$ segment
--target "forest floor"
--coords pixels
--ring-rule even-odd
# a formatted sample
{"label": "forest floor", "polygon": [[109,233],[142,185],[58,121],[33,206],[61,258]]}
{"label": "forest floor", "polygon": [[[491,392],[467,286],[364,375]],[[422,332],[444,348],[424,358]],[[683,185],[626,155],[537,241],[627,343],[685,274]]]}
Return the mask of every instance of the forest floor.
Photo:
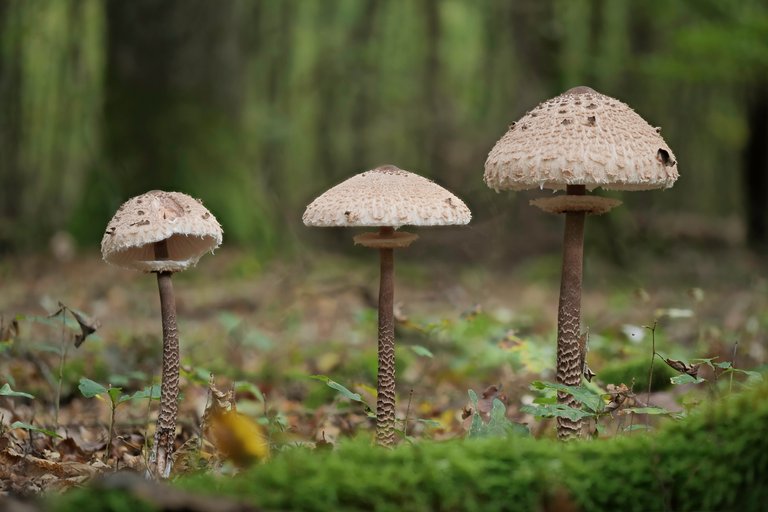
{"label": "forest floor", "polygon": [[[203,418],[211,402],[210,377],[215,376],[214,390],[235,390],[236,409],[259,425],[273,451],[288,445],[334,444],[346,436],[373,435],[374,423],[368,412],[375,406],[377,262],[375,258],[323,255],[310,260],[276,261],[266,265],[242,252],[224,250],[203,258],[196,269],[175,276],[182,358],[177,474],[201,468],[221,471],[235,452],[251,450],[246,441],[235,447],[199,441]],[[0,262],[0,387],[0,430],[1,493],[26,493],[69,488],[115,468],[145,469],[145,440],[152,437],[157,404],[141,392],[159,381],[161,333],[155,277],[108,266],[93,253],[65,263],[44,256]],[[506,418],[527,425],[535,436],[553,436],[554,425],[520,409],[541,394],[529,387],[533,381],[554,381],[556,315],[559,284],[559,254],[539,256],[504,267],[450,263],[426,265],[405,253],[396,264],[397,378],[401,438],[440,440],[467,437],[474,408],[487,420],[496,397],[506,406]],[[632,405],[653,405],[671,412],[681,411],[716,392],[716,379],[728,367],[702,364],[703,385],[658,386],[646,397],[653,341],[661,356],[688,363],[697,358],[717,358],[715,362],[732,361],[735,368],[764,370],[768,357],[768,269],[759,259],[740,249],[682,246],[631,255],[632,265],[619,268],[588,252],[584,263],[583,326],[589,328],[589,365],[597,375],[592,384],[602,394],[611,385],[627,384]],[[61,304],[83,314],[79,320],[98,329],[76,349],[74,343],[83,330],[71,314],[52,316]],[[596,436],[626,435],[628,419],[612,416]],[[109,387],[114,388],[114,435],[108,448],[110,413]],[[467,392],[473,389],[481,398],[472,405]]]}

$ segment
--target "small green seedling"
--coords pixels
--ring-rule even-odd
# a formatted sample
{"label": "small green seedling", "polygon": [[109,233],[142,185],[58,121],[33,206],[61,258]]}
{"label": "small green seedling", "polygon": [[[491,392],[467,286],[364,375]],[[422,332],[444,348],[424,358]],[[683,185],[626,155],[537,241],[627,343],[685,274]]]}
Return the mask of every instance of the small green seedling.
{"label": "small green seedling", "polygon": [[107,447],[104,457],[105,461],[109,459],[114,433],[115,412],[118,406],[131,400],[143,399],[156,400],[160,400],[160,386],[156,385],[148,386],[141,390],[136,392],[131,395],[126,395],[122,393],[122,388],[118,387],[107,387],[95,381],[83,377],[80,379],[78,387],[82,394],[87,398],[109,399],[110,411],[110,422],[109,426]]}
{"label": "small green seedling", "polygon": [[[62,437],[54,431],[19,421],[16,421],[9,426],[7,430],[21,429],[33,432],[37,432],[53,438],[58,438]],[[31,394],[24,392],[13,390],[9,383],[5,383],[0,389],[0,396],[34,399],[35,397]]]}

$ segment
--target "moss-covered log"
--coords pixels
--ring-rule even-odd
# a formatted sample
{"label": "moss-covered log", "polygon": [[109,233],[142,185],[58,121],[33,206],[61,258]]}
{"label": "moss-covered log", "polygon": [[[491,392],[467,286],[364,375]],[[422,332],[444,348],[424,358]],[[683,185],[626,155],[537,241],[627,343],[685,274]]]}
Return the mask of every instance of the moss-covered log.
{"label": "moss-covered log", "polygon": [[[768,420],[768,385],[724,400],[677,423],[671,424],[655,434],[624,435],[608,440],[565,443],[527,438],[495,439],[442,443],[424,443],[388,450],[372,447],[367,443],[353,442],[333,452],[311,452],[301,449],[288,451],[236,478],[191,477],[176,483],[187,491],[230,496],[268,510],[570,510],[609,511],[762,510],[768,501],[768,438],[764,430]],[[98,492],[84,490],[56,502],[55,511],[114,510],[115,491],[104,492],[104,487]]]}

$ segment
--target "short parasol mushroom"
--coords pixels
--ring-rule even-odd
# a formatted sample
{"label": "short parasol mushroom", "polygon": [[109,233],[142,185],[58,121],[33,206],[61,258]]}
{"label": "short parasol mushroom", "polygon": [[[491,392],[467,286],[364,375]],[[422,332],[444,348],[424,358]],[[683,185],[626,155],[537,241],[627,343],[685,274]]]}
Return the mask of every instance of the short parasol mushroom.
{"label": "short parasol mushroom", "polygon": [[418,238],[415,234],[395,230],[403,225],[426,226],[467,224],[471,218],[470,210],[459,198],[428,179],[387,164],[354,176],[330,189],[313,201],[303,214],[304,225],[326,227],[379,227],[378,232],[365,233],[354,237],[355,244],[380,250],[380,284],[378,308],[378,375],[377,382],[376,433],[378,445],[389,446],[394,445],[395,403],[395,353],[393,308],[394,292],[394,268],[393,249],[407,247]]}
{"label": "short parasol mushroom", "polygon": [[[621,203],[615,200],[585,193],[599,187],[617,190],[642,190],[671,187],[679,176],[674,155],[661,136],[659,128],[652,127],[626,104],[586,87],[576,87],[539,105],[511,126],[490,152],[485,165],[484,181],[494,190],[519,190],[536,188],[566,190],[566,194],[533,200],[532,204],[548,212],[566,214],[558,321],[557,350],[557,382],[569,386],[579,386],[584,368],[584,349],[579,345],[584,221],[586,214],[603,214]],[[582,422],[560,417],[558,421],[558,438],[565,439],[579,436]],[[559,393],[559,402],[578,407],[572,396]]]}
{"label": "short parasol mushroom", "polygon": [[109,223],[101,243],[102,254],[105,261],[115,265],[131,269],[156,273],[160,298],[163,334],[163,348],[160,409],[158,415],[154,446],[151,459],[151,472],[166,479],[170,473],[175,434],[178,405],[180,356],[174,292],[171,278],[172,274],[195,266],[200,257],[218,247],[222,241],[222,229],[216,219],[199,201],[183,193],[154,190],[130,199],[121,206]]}

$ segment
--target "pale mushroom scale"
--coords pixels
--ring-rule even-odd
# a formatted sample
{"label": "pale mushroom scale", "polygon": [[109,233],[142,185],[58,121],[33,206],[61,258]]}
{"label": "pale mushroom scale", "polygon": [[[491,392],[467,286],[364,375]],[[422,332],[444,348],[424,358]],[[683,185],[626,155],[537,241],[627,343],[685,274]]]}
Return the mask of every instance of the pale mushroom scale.
{"label": "pale mushroom scale", "polygon": [[467,224],[471,218],[470,210],[458,197],[430,180],[390,165],[386,165],[354,176],[330,189],[313,201],[307,208],[303,216],[304,225],[325,227],[336,226],[367,226],[374,227],[389,226],[397,228],[404,225],[423,226]]}
{"label": "pale mushroom scale", "polygon": [[656,128],[651,126],[626,104],[585,87],[578,87],[542,103],[511,126],[490,152],[486,162],[484,179],[487,185],[496,190],[542,188],[557,190],[565,189],[569,185],[584,185],[590,190],[598,187],[621,190],[641,190],[671,187],[678,178],[677,166],[675,156]]}

